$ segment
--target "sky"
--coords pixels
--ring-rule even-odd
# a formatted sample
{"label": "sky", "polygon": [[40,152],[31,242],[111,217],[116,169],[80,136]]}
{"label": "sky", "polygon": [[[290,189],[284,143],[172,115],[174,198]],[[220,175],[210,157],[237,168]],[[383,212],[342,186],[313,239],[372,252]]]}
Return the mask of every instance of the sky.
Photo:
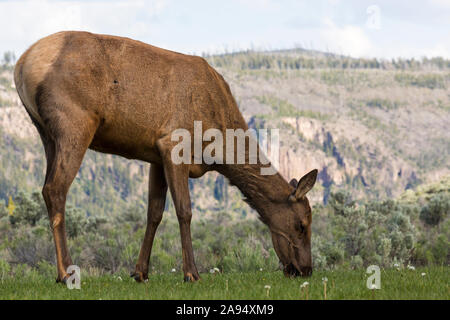
{"label": "sky", "polygon": [[0,53],[13,50],[18,57],[35,41],[49,34],[64,30],[79,30],[130,37],[160,47],[189,54],[220,53],[251,49],[260,50],[283,49],[299,47],[359,57],[396,58],[414,58],[441,56],[450,59],[450,0],[397,0],[393,1],[337,0],[219,0],[77,0],[15,0],[0,0]]}

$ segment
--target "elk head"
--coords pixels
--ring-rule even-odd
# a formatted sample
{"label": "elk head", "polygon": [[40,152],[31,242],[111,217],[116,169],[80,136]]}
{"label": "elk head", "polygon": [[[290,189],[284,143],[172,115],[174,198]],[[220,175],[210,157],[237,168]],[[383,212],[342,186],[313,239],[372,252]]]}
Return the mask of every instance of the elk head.
{"label": "elk head", "polygon": [[306,196],[307,192],[311,190],[315,183],[318,171],[315,169],[303,176],[298,183],[296,179],[291,179],[292,193],[283,201],[275,204],[271,210],[275,211],[267,223],[271,232],[273,244],[276,252],[283,266],[285,276],[310,276],[312,272],[311,243],[311,224],[312,220],[309,202]]}

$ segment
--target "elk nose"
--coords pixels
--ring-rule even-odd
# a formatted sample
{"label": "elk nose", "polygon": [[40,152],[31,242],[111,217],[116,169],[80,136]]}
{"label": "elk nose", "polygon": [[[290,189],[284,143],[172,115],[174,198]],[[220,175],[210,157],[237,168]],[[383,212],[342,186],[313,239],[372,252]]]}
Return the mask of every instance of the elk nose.
{"label": "elk nose", "polygon": [[301,276],[304,277],[310,277],[312,274],[312,267],[301,267],[300,270]]}

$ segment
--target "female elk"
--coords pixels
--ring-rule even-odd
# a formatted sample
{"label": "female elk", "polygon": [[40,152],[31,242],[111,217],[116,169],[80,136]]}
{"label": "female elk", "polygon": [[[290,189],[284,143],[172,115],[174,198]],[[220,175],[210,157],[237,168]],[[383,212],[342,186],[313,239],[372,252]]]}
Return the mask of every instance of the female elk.
{"label": "female elk", "polygon": [[227,129],[248,129],[225,80],[202,58],[172,52],[126,38],[80,32],[61,32],[42,39],[30,47],[17,62],[14,76],[18,93],[42,139],[47,161],[47,169],[43,191],[53,232],[57,259],[58,281],[64,281],[68,278],[67,267],[72,264],[66,242],[64,213],[67,192],[78,171],[87,148],[150,163],[148,218],[146,232],[134,274],[136,281],[147,279],[149,262],[154,235],[162,217],[167,189],[170,189],[179,223],[181,236],[184,278],[188,281],[199,280],[199,275],[195,265],[190,233],[191,213],[188,178],[201,176],[208,171],[215,170],[224,175],[239,188],[270,229],[275,249],[287,275],[310,275],[312,270],[310,240],[311,234],[311,209],[305,195],[313,186],[318,172],[314,169],[298,182],[288,183],[278,174],[264,176],[258,171],[263,164],[175,164],[170,157],[175,143],[171,138],[171,132],[182,127],[192,133],[194,121],[202,121],[204,129],[217,128],[223,132]]}

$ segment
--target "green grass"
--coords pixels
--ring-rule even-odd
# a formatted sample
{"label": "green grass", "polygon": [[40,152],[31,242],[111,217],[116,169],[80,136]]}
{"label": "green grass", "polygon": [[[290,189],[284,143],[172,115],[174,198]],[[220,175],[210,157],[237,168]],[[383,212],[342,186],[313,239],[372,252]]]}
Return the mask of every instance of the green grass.
{"label": "green grass", "polygon": [[[81,278],[81,290],[69,290],[63,285],[55,283],[54,279],[37,274],[14,278],[9,276],[0,281],[0,299],[154,299],[296,299],[306,299],[306,291],[299,288],[304,281],[309,281],[308,292],[308,299],[324,299],[324,286],[321,278],[327,277],[327,299],[443,299],[448,300],[450,296],[448,267],[431,267],[429,268],[418,268],[414,271],[405,269],[399,271],[392,269],[381,271],[381,289],[372,291],[366,288],[367,275],[364,270],[340,270],[315,272],[311,278],[307,279],[298,278],[294,279],[285,278],[280,272],[229,273],[212,275],[208,274],[202,274],[202,280],[196,283],[183,283],[181,273],[158,275],[152,275],[148,283],[136,283],[124,273],[119,275],[123,280],[118,279],[118,275],[89,276]],[[267,297],[266,284],[271,287]]]}

